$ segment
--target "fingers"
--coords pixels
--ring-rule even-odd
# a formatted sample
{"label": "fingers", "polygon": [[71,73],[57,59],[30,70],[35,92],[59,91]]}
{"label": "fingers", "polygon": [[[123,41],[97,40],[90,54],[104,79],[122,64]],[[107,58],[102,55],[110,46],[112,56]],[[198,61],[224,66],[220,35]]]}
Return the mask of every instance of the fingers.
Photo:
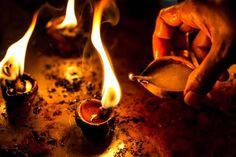
{"label": "fingers", "polygon": [[202,31],[199,31],[199,32],[192,43],[191,48],[192,46],[192,49],[196,55],[197,58],[199,62],[203,62],[201,61],[205,58],[211,47],[211,41],[209,37]]}
{"label": "fingers", "polygon": [[156,36],[153,36],[153,53],[154,59],[157,59],[170,54],[170,52],[172,49],[172,45],[171,41],[170,41],[167,39],[163,39]]}
{"label": "fingers", "polygon": [[190,6],[183,6],[187,4],[183,3],[180,3],[180,4],[164,9],[161,10],[157,19],[154,33],[153,34],[153,55],[155,59],[159,58],[166,55],[169,55],[171,50],[184,50],[188,48],[188,43],[187,34],[197,28],[198,28],[192,16],[194,15],[190,13],[192,11],[187,8],[192,7]]}
{"label": "fingers", "polygon": [[184,23],[179,27],[179,29],[180,31],[185,33],[190,32],[191,32],[195,29],[194,28]]}
{"label": "fingers", "polygon": [[156,24],[156,28],[153,35],[163,39],[171,39],[173,35],[174,29],[176,29],[172,26],[167,24],[161,15],[163,11],[162,10],[158,18],[157,19]]}
{"label": "fingers", "polygon": [[[153,54],[155,59],[159,58],[166,55],[169,55],[171,51],[177,51],[183,49],[183,50],[188,48],[188,40],[186,40],[186,35],[190,32],[194,30],[200,30],[196,37],[193,41],[191,46],[193,50],[196,54],[197,58],[201,63],[191,74],[188,79],[184,93],[184,99],[187,104],[195,104],[202,100],[203,95],[206,95],[211,89],[214,84],[218,79],[223,80],[227,78],[227,73],[221,75],[229,66],[233,62],[232,59],[234,57],[229,57],[230,54],[229,49],[230,43],[226,42],[225,40],[232,35],[228,29],[227,25],[221,26],[224,22],[224,18],[221,22],[216,22],[223,17],[220,15],[217,16],[216,17],[214,7],[213,10],[209,10],[209,7],[202,4],[201,5],[197,5],[191,1],[187,1],[161,11],[157,19],[156,24],[155,30],[153,36]],[[219,28],[218,25],[222,27]],[[226,28],[225,30],[222,28]]]}
{"label": "fingers", "polygon": [[[175,50],[175,53],[179,50],[184,50],[188,49],[188,37],[185,33],[179,32],[175,32],[177,33],[174,33],[173,39],[165,39],[155,36],[153,36],[153,49],[156,51],[153,51],[153,55],[155,59],[160,58],[167,55],[170,55],[171,51],[174,50]],[[177,55],[179,55],[178,54],[174,54]]]}
{"label": "fingers", "polygon": [[214,84],[218,79],[223,72],[229,67],[230,63],[229,54],[228,49],[226,44],[222,42],[218,42],[213,45],[209,53],[198,68],[195,69],[190,75],[188,79],[186,87],[184,93],[184,100],[187,104],[191,105],[195,105],[200,104],[201,101],[203,97],[203,95],[206,95],[211,89]]}
{"label": "fingers", "polygon": [[177,14],[178,14],[178,6],[174,6],[169,8],[161,10],[157,19],[156,24],[155,30],[153,34],[153,54],[155,59],[159,58],[163,56],[168,55],[173,48],[172,43],[172,39],[174,32],[176,28],[174,27],[181,25],[182,23]]}

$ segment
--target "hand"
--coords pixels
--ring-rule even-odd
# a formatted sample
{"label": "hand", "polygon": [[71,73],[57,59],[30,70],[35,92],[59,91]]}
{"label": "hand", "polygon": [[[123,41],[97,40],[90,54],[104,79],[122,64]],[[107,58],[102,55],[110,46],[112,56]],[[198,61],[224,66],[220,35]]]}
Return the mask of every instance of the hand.
{"label": "hand", "polygon": [[[206,94],[210,91],[212,87],[222,74],[226,71],[228,67],[236,61],[236,38],[236,30],[234,16],[236,16],[236,7],[233,1],[229,2],[226,0],[225,1],[209,0],[202,1],[198,0],[187,0],[187,1],[165,9],[161,10],[157,18],[155,30],[153,36],[153,54],[155,59],[159,58],[166,55],[170,55],[170,52],[174,50],[188,49],[190,45],[197,58],[202,63],[190,74],[184,93],[184,99],[187,104],[191,105],[198,104]],[[198,32],[193,41],[189,44],[188,37],[188,33],[197,31]]]}

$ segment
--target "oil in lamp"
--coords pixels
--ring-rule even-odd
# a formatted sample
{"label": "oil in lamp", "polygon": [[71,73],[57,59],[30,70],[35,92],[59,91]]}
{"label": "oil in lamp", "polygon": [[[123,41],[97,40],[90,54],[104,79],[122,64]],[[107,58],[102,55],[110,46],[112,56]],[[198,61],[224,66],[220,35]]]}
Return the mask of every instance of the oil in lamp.
{"label": "oil in lamp", "polygon": [[76,122],[78,126],[82,129],[84,135],[89,139],[95,140],[102,139],[103,139],[109,136],[110,134],[111,129],[113,128],[114,120],[114,114],[111,108],[105,109],[103,108],[100,100],[96,99],[88,99],[83,101],[78,105],[78,106],[76,110]]}
{"label": "oil in lamp", "polygon": [[92,42],[98,53],[101,59],[104,70],[104,76],[102,94],[102,101],[95,99],[90,99],[86,100],[79,104],[76,110],[76,121],[78,125],[82,130],[84,134],[87,138],[91,138],[96,140],[103,139],[109,136],[113,127],[114,119],[114,113],[113,109],[117,106],[121,98],[121,90],[117,79],[114,73],[112,66],[108,53],[104,47],[102,43],[100,32],[101,20],[102,15],[104,7],[106,6],[109,1],[107,0],[103,0],[95,7],[93,21],[92,32],[91,36]]}
{"label": "oil in lamp", "polygon": [[139,83],[153,94],[159,97],[166,98],[172,98],[181,95],[184,90],[187,80],[191,72],[194,70],[195,66],[191,62],[184,58],[175,56],[166,56],[159,59],[157,59],[150,63],[140,75],[135,75],[131,73],[129,75],[129,79],[133,81],[137,81]]}
{"label": "oil in lamp", "polygon": [[48,34],[55,48],[59,51],[60,55],[65,57],[77,54],[82,54],[83,49],[87,41],[88,35],[83,28],[83,25],[81,17],[77,19],[75,13],[75,0],[68,0],[67,6],[66,8],[66,12],[65,16],[62,16],[54,18],[48,22],[46,26],[47,30],[47,34]]}
{"label": "oil in lamp", "polygon": [[28,73],[24,73],[24,64],[26,51],[29,40],[32,34],[36,24],[37,20],[38,12],[36,12],[33,17],[31,24],[24,36],[19,40],[13,44],[9,47],[5,56],[0,63],[0,68],[2,69],[0,72],[1,83],[2,95],[6,103],[7,113],[8,113],[9,121],[13,123],[21,122],[26,119],[30,110],[30,105],[37,93],[38,87],[36,80],[32,78]]}

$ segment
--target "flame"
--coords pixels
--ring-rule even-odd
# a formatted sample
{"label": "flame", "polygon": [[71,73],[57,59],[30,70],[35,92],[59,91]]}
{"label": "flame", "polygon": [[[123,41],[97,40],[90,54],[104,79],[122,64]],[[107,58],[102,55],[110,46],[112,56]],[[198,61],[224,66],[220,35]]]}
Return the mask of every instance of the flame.
{"label": "flame", "polygon": [[100,32],[101,20],[104,7],[106,6],[109,1],[110,0],[101,0],[99,4],[95,7],[94,13],[92,30],[91,39],[94,46],[98,52],[100,57],[101,58],[104,70],[104,79],[102,93],[103,97],[102,98],[102,104],[103,108],[115,107],[119,102],[121,98],[121,91],[120,86],[116,77],[113,71],[111,61],[109,60],[109,56],[107,51],[104,47],[102,43]]}
{"label": "flame", "polygon": [[0,78],[2,78],[8,80],[17,80],[15,79],[24,73],[24,69],[25,57],[27,46],[30,38],[32,34],[36,24],[38,15],[38,10],[34,15],[31,23],[30,26],[27,31],[22,38],[13,44],[8,48],[5,56],[1,62],[0,63],[0,72]]}
{"label": "flame", "polygon": [[66,11],[66,14],[64,20],[58,25],[57,26],[58,29],[62,29],[66,27],[68,27],[73,28],[77,26],[77,19],[75,13],[75,8],[74,10],[75,4],[75,0],[68,0]]}

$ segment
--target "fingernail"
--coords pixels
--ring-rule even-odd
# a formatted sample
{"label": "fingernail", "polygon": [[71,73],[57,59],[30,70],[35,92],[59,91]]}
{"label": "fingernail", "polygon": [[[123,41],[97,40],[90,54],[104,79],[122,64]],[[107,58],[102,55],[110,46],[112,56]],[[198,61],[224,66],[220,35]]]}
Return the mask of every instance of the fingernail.
{"label": "fingernail", "polygon": [[187,93],[184,98],[185,103],[190,106],[197,107],[201,104],[203,100],[203,96],[200,95],[192,91],[191,91],[187,92]]}

